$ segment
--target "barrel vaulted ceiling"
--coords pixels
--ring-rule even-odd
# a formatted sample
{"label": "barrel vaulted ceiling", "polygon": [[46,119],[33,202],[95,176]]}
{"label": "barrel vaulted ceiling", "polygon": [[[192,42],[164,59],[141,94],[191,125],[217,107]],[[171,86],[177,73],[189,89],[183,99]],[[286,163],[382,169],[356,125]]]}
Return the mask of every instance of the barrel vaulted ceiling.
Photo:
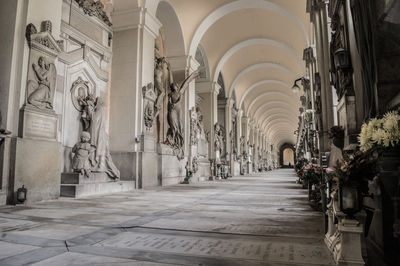
{"label": "barrel vaulted ceiling", "polygon": [[237,98],[236,107],[244,110],[245,115],[254,120],[262,131],[268,136],[271,143],[279,146],[286,142],[295,144],[295,137],[294,132],[297,127],[298,110],[300,106],[299,95],[291,90],[294,80],[305,75],[305,65],[302,59],[303,49],[310,45],[310,24],[309,17],[306,12],[306,0],[128,0],[103,0],[107,2],[113,2],[114,13],[142,7],[146,8],[155,14],[163,24],[174,23],[179,26],[170,31],[174,36],[174,41],[181,39],[180,43],[168,44],[174,46],[166,56],[194,56],[199,45],[204,49],[208,62],[210,77],[210,81],[216,82],[221,71],[224,79],[226,97],[230,97],[234,90]]}

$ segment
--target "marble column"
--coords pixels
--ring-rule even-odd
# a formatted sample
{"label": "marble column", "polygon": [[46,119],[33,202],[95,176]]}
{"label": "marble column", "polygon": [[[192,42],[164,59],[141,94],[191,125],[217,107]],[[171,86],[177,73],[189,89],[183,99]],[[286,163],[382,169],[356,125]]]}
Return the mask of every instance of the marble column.
{"label": "marble column", "polygon": [[[143,176],[147,176],[142,160],[141,153],[143,149],[142,137],[143,133],[143,105],[142,87],[150,83],[154,82],[154,55],[155,39],[157,38],[161,24],[156,18],[154,14],[150,14],[146,9],[137,9],[121,12],[116,12],[112,14],[114,34],[113,37],[113,50],[112,73],[111,78],[112,82],[111,86],[113,90],[110,99],[110,142],[113,153],[117,160],[125,162],[125,165],[120,165],[121,171],[126,175],[135,179],[137,188],[141,188],[148,183],[151,185],[157,181],[157,172],[148,173],[152,178],[151,182],[143,179]],[[148,146],[155,146],[155,139],[152,145],[145,145]],[[151,147],[154,152],[155,147]]]}
{"label": "marble column", "polygon": [[240,144],[241,143],[240,140],[241,137],[243,132],[242,131],[242,121],[243,111],[241,110],[239,110],[237,114],[236,121],[236,128],[237,136],[236,134],[237,151],[237,155],[243,154],[242,153],[241,147],[242,148]]}
{"label": "marble column", "polygon": [[216,156],[215,151],[215,147],[214,142],[215,144],[214,127],[215,123],[217,123],[218,119],[218,110],[217,97],[219,93],[221,88],[219,84],[215,82],[196,82],[196,92],[203,98],[203,102],[202,106],[204,127],[205,132],[210,132],[208,133],[209,147],[209,160],[215,160]]}
{"label": "marble column", "polygon": [[325,1],[319,1],[314,4],[311,14],[311,18],[315,26],[315,30],[317,61],[317,66],[321,81],[321,85],[322,127],[323,130],[320,134],[320,148],[321,152],[329,150],[329,138],[328,133],[334,122],[333,115],[333,110],[332,91],[330,83],[329,62],[330,58],[329,49],[328,30],[326,10],[327,8]]}

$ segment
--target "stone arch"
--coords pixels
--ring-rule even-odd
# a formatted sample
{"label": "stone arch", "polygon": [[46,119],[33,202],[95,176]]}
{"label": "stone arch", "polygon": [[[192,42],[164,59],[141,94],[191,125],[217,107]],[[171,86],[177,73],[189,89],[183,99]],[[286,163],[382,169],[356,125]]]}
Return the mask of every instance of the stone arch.
{"label": "stone arch", "polygon": [[250,114],[250,112],[253,106],[257,101],[258,100],[262,97],[274,94],[278,94],[282,96],[287,99],[291,99],[290,96],[280,91],[270,91],[261,94],[254,98],[247,108],[247,111],[246,116],[249,116]]}
{"label": "stone arch", "polygon": [[[161,22],[163,31],[165,35],[166,51],[166,56],[170,58],[185,56],[186,46],[183,34],[181,23],[176,11],[172,4],[167,0],[162,0],[157,3],[155,12],[157,19]],[[152,2],[151,0],[146,2]]]}
{"label": "stone arch", "polygon": [[[288,103],[284,101],[267,101],[267,102],[263,104],[258,107],[257,108],[253,115],[255,117],[257,117],[258,113],[262,111],[263,109],[264,108],[270,105],[277,104],[282,108],[286,108],[284,109],[288,111],[293,111],[295,114],[297,111],[297,109],[292,106],[294,105],[291,105]],[[270,108],[273,109],[275,108]],[[270,110],[269,108],[268,111]]]}
{"label": "stone arch", "polygon": [[257,82],[252,85],[248,88],[242,96],[240,100],[239,106],[241,106],[243,103],[247,95],[253,90],[259,86],[267,84],[277,84],[281,85],[286,88],[291,89],[291,86],[284,82],[279,80],[264,80]]}
{"label": "stone arch", "polygon": [[210,73],[207,55],[205,51],[205,50],[201,44],[200,43],[197,49],[195,58],[198,63],[200,64],[199,69],[201,69],[200,71],[199,78],[195,81],[198,82],[209,81],[210,79]]}

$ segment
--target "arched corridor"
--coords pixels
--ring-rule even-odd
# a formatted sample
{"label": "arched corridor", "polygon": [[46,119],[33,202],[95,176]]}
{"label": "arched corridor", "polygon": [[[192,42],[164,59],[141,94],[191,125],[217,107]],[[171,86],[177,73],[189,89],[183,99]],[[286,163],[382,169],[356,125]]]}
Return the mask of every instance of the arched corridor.
{"label": "arched corridor", "polygon": [[[35,262],[35,265],[95,265],[103,263],[109,265],[305,265],[335,265],[328,250],[323,243],[323,225],[322,216],[308,205],[307,194],[296,181],[294,170],[276,170],[268,173],[234,178],[226,180],[186,185],[177,185],[155,189],[139,190],[133,193],[122,193],[76,200],[62,200],[39,203],[29,207],[10,208],[2,209],[0,216],[0,229],[3,233],[0,237],[0,265],[23,265]],[[14,255],[6,258],[6,253]],[[18,216],[18,223],[14,220]]]}

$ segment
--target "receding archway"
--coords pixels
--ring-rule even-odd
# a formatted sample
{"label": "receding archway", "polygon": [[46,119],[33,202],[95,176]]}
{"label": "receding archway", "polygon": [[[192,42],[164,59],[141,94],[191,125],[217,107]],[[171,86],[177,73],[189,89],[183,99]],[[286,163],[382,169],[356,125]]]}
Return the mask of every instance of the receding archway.
{"label": "receding archway", "polygon": [[295,158],[295,150],[293,145],[289,143],[284,143],[280,148],[280,166],[283,168],[293,167],[294,166]]}

